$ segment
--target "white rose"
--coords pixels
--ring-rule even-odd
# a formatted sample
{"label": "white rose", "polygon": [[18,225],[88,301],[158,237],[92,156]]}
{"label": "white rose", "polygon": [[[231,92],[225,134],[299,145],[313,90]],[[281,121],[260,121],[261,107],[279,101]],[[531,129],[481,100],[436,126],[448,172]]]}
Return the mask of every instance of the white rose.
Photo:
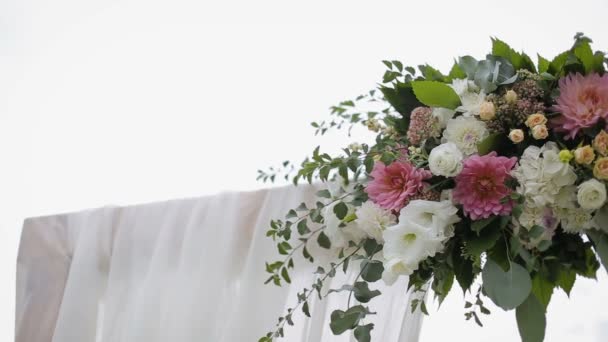
{"label": "white rose", "polygon": [[450,177],[456,176],[463,169],[463,154],[455,144],[451,142],[447,142],[436,147],[432,150],[429,156],[429,167],[431,172],[435,175]]}
{"label": "white rose", "polygon": [[604,205],[607,196],[606,191],[605,185],[601,182],[595,179],[591,179],[586,181],[579,185],[578,190],[577,196],[577,200],[580,206],[584,209],[593,210],[598,209]]}

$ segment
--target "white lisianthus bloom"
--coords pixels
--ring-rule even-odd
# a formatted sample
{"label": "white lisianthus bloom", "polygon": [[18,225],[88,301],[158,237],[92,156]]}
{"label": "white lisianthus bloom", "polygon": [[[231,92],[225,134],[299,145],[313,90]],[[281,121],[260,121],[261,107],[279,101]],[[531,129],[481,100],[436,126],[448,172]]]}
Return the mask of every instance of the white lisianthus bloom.
{"label": "white lisianthus bloom", "polygon": [[572,185],[575,183],[577,177],[571,165],[563,162],[559,158],[559,149],[555,143],[549,142],[541,148],[534,146],[529,146],[523,153],[519,160],[518,164],[512,173],[519,183],[517,192],[525,197],[527,206],[542,207],[551,206],[555,203],[556,197],[562,188]]}
{"label": "white lisianthus bloom", "polygon": [[437,121],[439,128],[443,129],[447,126],[447,122],[454,117],[454,116],[456,112],[453,110],[445,108],[435,107],[433,108],[432,109],[432,116],[437,119]]}
{"label": "white lisianthus bloom", "polygon": [[453,205],[451,201],[442,201],[412,200],[406,207],[401,210],[399,220],[411,220],[416,223],[425,227],[430,227],[436,237],[444,241],[454,236],[454,224],[460,221],[458,214],[458,209]]}
{"label": "white lisianthus bloom", "polygon": [[460,173],[463,167],[463,154],[453,142],[446,142],[432,149],[428,159],[430,171],[435,175],[449,177],[453,177]]}
{"label": "white lisianthus bloom", "polygon": [[409,264],[417,263],[429,257],[434,255],[443,248],[442,243],[442,239],[438,237],[432,226],[426,227],[406,218],[400,217],[400,222],[393,226],[387,228],[383,233],[383,237],[385,241],[384,248],[384,255],[387,260],[395,259],[399,259]]}
{"label": "white lisianthus bloom", "polygon": [[383,231],[389,226],[396,224],[396,217],[389,211],[382,208],[376,204],[370,201],[367,201],[357,208],[355,213],[357,218],[355,221],[359,229],[375,240],[380,243],[384,242],[382,235]]}
{"label": "white lisianthus bloom", "polygon": [[[335,204],[333,204],[325,207],[323,215],[324,217],[324,222],[326,226],[324,232],[330,240],[332,247],[339,248],[349,247],[349,240],[358,243],[366,236],[365,232],[361,231],[358,226],[354,221],[352,222],[345,223],[337,217],[333,211]],[[354,207],[349,205],[349,210],[347,216],[354,213]]]}
{"label": "white lisianthus bloom", "polygon": [[400,212],[399,223],[386,229],[383,233],[384,245],[383,253],[385,258],[385,272],[382,276],[387,284],[391,284],[400,275],[409,275],[417,269],[419,263],[425,259],[433,256],[444,249],[444,242],[455,234],[453,224],[460,220],[457,214],[457,208],[449,201],[438,202],[422,200],[413,200]]}
{"label": "white lisianthus bloom", "polygon": [[451,88],[455,91],[458,96],[462,96],[464,94],[471,92],[477,92],[480,90],[477,86],[474,81],[466,79],[454,79],[450,85]]}
{"label": "white lisianthus bloom", "polygon": [[465,117],[462,116],[449,120],[443,136],[442,142],[453,142],[466,156],[471,155],[477,152],[477,144],[487,137],[489,134],[485,124],[473,117]]}
{"label": "white lisianthus bloom", "polygon": [[392,259],[384,262],[384,271],[382,275],[383,281],[389,286],[394,284],[398,277],[402,275],[407,276],[412,274],[418,267],[418,262],[410,264],[400,259]]}
{"label": "white lisianthus bloom", "polygon": [[586,181],[579,185],[577,195],[577,199],[578,203],[583,209],[592,210],[598,209],[602,207],[606,201],[607,194],[605,184],[595,179],[591,179]]}

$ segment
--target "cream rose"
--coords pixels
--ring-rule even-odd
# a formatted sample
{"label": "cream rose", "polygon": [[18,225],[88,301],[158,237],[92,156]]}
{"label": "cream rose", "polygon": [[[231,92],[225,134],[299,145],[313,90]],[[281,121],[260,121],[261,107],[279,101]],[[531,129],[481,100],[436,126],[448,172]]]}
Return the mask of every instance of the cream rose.
{"label": "cream rose", "polygon": [[518,98],[518,97],[517,93],[513,90],[509,90],[505,93],[504,97],[506,102],[510,104],[514,104],[517,102]]}
{"label": "cream rose", "polygon": [[541,113],[537,113],[529,116],[528,117],[525,123],[529,128],[533,128],[536,126],[541,125],[545,125],[547,122],[547,118]]}
{"label": "cream rose", "polygon": [[488,101],[484,101],[481,105],[480,107],[479,114],[480,119],[484,120],[485,121],[492,120],[495,116],[496,112],[495,107],[493,103]]}
{"label": "cream rose", "polygon": [[532,129],[532,135],[534,139],[539,140],[546,139],[548,136],[548,130],[545,124],[540,124],[535,126]]}
{"label": "cream rose", "polygon": [[592,163],[595,158],[595,154],[593,148],[588,145],[577,148],[574,152],[574,156],[576,163],[588,165]]}
{"label": "cream rose", "polygon": [[598,153],[599,154],[603,156],[607,156],[608,154],[608,133],[604,130],[603,130],[594,138],[593,142],[593,146],[594,148]]}
{"label": "cream rose", "polygon": [[509,138],[512,142],[517,144],[518,143],[522,142],[524,139],[524,134],[523,130],[519,129],[512,129],[509,134]]}
{"label": "cream rose", "polygon": [[450,177],[456,176],[462,170],[463,166],[462,162],[463,160],[463,154],[454,143],[448,142],[438,146],[431,150],[429,157],[429,167],[432,174],[441,176]]}
{"label": "cream rose", "polygon": [[591,179],[586,181],[579,185],[577,195],[577,200],[582,209],[593,210],[598,209],[603,206],[606,200],[606,189],[605,184],[595,179]]}

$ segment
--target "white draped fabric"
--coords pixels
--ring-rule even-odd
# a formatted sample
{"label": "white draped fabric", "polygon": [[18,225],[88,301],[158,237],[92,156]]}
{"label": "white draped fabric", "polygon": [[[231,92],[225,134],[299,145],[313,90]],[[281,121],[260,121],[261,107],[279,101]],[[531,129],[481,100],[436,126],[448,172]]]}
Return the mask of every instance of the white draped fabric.
{"label": "white draped fabric", "polygon": [[[298,186],[243,193],[227,193],[213,196],[125,207],[109,207],[74,213],[27,219],[24,226],[18,260],[16,342],[255,342],[263,334],[274,327],[277,318],[296,302],[296,293],[314,281],[313,266],[297,259],[291,285],[280,288],[262,284],[267,277],[263,262],[281,259],[275,247],[265,233],[271,218],[281,218],[287,210],[303,202],[314,203],[315,188],[311,186]],[[371,310],[378,312],[368,321],[375,323],[372,340],[386,342],[413,342],[418,340],[421,318],[419,312],[411,313],[405,281],[401,281],[388,289],[380,282],[374,283],[385,293],[370,303]],[[328,328],[329,315],[334,308],[344,308],[347,298],[342,294],[333,294],[320,302],[315,295],[311,303],[312,318],[307,318],[299,311],[294,315],[295,327],[286,326],[284,340],[290,342],[355,341],[351,335],[334,336]],[[336,288],[355,276],[355,269],[344,275],[340,272],[327,288]],[[315,250],[323,255],[319,260],[330,260],[328,251]]]}

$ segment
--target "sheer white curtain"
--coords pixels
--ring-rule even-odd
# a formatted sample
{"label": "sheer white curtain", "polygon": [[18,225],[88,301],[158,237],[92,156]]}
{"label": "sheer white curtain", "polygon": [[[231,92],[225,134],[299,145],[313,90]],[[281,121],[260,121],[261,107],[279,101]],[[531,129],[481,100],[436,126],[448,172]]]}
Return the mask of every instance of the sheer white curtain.
{"label": "sheer white curtain", "polygon": [[[16,342],[23,342],[186,342],[228,342],[255,341],[275,324],[278,317],[295,304],[296,294],[303,287],[309,287],[314,278],[312,266],[300,259],[292,276],[292,284],[281,288],[262,284],[267,277],[263,262],[279,258],[273,243],[265,234],[270,218],[281,218],[286,211],[302,202],[312,203],[316,189],[311,186],[299,186],[244,193],[227,193],[214,196],[127,207],[111,207],[70,214],[28,219],[24,227],[18,261]],[[380,287],[384,294],[370,303],[371,309],[379,314],[370,317],[375,326],[373,340],[385,342],[413,342],[418,340],[421,318],[419,311],[411,314],[406,284],[404,280],[387,289],[379,282],[372,285]],[[294,315],[295,327],[285,327],[286,342],[355,341],[350,335],[334,336],[327,325],[332,309],[345,307],[346,297],[340,294],[333,294],[320,302],[315,295],[311,303],[311,319],[299,312]],[[339,273],[326,288],[336,288],[355,276],[355,268],[345,275]],[[330,260],[329,251],[315,250],[320,260]]]}

